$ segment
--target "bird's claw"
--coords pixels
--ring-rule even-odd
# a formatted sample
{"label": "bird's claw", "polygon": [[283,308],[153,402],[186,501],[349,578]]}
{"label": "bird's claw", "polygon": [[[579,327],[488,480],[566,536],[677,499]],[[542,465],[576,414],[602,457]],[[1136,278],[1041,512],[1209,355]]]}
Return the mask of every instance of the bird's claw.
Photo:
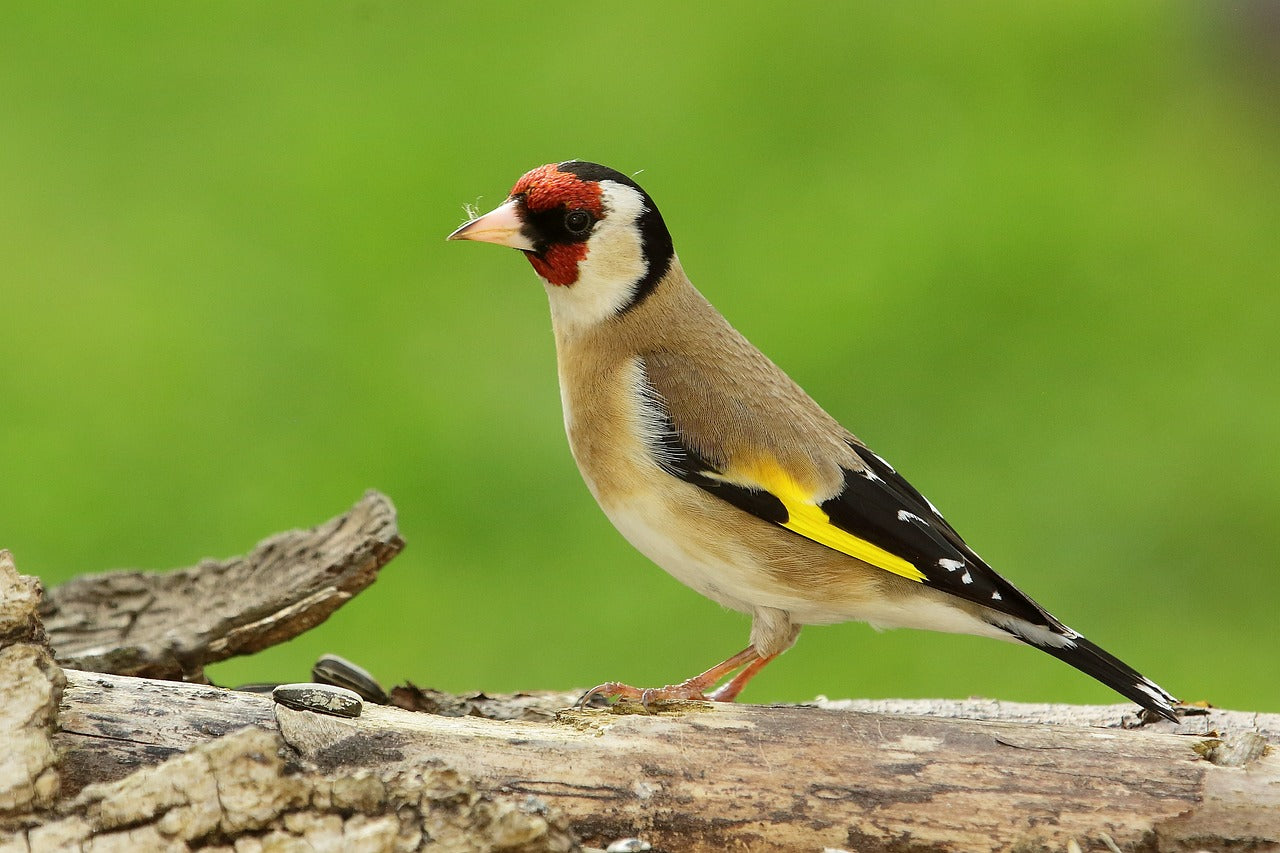
{"label": "bird's claw", "polygon": [[608,682],[587,690],[575,705],[579,708],[583,708],[596,696],[617,699],[627,699],[635,701],[647,710],[654,704],[676,701],[712,701],[703,691],[705,685],[696,682],[696,678],[680,684],[654,688],[639,688],[619,682]]}

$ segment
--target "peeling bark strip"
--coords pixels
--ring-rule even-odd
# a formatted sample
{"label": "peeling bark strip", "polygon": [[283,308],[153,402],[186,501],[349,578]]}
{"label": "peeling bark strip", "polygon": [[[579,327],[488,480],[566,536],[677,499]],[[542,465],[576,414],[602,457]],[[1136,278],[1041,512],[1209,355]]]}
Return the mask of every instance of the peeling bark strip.
{"label": "peeling bark strip", "polygon": [[204,560],[195,567],[166,572],[118,571],[76,578],[49,591],[39,611],[60,664],[78,669],[173,680],[204,681],[203,666],[237,655],[249,654],[292,638],[317,625],[375,580],[380,569],[403,548],[392,503],[383,495],[372,490],[348,512],[312,529],[280,533],[262,541],[249,555],[224,561]]}
{"label": "peeling bark strip", "polygon": [[[224,731],[233,719],[280,732],[296,760],[334,778],[359,772],[408,773],[441,763],[474,780],[479,790],[534,796],[565,817],[584,842],[601,847],[622,836],[640,836],[662,851],[787,850],[908,851],[1065,850],[1073,838],[1084,851],[1107,851],[1104,834],[1125,851],[1274,850],[1280,842],[1280,757],[1271,750],[1242,767],[1217,766],[1197,754],[1197,745],[1246,741],[1253,732],[1276,742],[1280,716],[1221,711],[1137,730],[1119,728],[1126,706],[1081,708],[985,702],[904,702],[902,713],[887,713],[894,703],[876,703],[879,713],[832,707],[681,704],[654,714],[625,713],[625,709],[567,711],[577,694],[439,699],[445,707],[469,707],[471,715],[453,718],[369,705],[356,721],[274,707],[266,697],[209,688],[69,671],[58,743],[69,783],[89,777],[118,778],[152,756],[175,755]],[[113,739],[104,747],[101,732],[125,732],[145,710],[148,725],[130,743]],[[980,713],[1011,718],[975,721]],[[490,710],[509,719],[477,717]]]}

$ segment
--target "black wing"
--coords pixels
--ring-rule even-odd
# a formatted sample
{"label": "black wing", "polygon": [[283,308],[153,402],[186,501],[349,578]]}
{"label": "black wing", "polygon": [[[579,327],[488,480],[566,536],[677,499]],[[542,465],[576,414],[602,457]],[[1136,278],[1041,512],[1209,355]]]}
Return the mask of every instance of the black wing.
{"label": "black wing", "polygon": [[924,574],[926,585],[1030,622],[1066,631],[1058,621],[984,562],[926,498],[879,456],[861,444],[850,441],[850,446],[867,467],[863,472],[846,471],[842,493],[820,505],[833,524],[908,560]]}

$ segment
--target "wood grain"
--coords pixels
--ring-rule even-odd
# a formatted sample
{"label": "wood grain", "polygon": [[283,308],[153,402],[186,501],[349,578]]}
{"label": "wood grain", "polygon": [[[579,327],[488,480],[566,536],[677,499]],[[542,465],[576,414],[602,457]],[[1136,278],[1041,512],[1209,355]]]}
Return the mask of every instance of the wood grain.
{"label": "wood grain", "polygon": [[[367,705],[360,719],[347,720],[275,706],[266,697],[207,688],[69,671],[58,743],[67,779],[122,776],[148,757],[179,753],[241,724],[279,732],[299,763],[333,777],[362,772],[401,774],[441,765],[453,768],[484,791],[533,796],[564,816],[583,842],[602,846],[616,837],[640,836],[660,850],[702,851],[743,850],[1065,850],[1073,840],[1083,850],[1109,850],[1104,837],[1124,850],[1267,850],[1280,839],[1280,761],[1268,750],[1243,767],[1216,766],[1196,749],[1211,741],[1231,742],[1252,734],[1274,741],[1280,716],[1214,710],[1176,725],[1161,722],[1138,729],[1124,729],[1126,705],[1061,709],[1069,723],[1052,722],[1051,706],[936,703],[937,717],[921,702],[904,714],[812,706],[765,706],[683,703],[645,714],[634,708],[567,710],[573,694],[494,698],[507,716],[514,701],[534,702],[540,707],[526,718],[498,720],[473,715],[449,717]],[[119,739],[134,726],[133,743]],[[140,713],[150,724],[137,731]]]}

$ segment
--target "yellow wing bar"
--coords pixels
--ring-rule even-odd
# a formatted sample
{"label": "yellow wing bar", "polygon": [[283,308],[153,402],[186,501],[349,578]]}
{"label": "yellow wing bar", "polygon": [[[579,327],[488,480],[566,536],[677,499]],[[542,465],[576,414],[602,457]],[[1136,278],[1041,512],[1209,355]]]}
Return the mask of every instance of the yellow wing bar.
{"label": "yellow wing bar", "polygon": [[745,468],[739,468],[723,478],[728,482],[762,488],[775,496],[787,510],[788,519],[780,525],[832,549],[846,554],[883,570],[916,582],[924,582],[927,576],[911,562],[832,524],[828,515],[812,498],[810,491],[805,489],[787,472],[775,463],[769,462]]}

